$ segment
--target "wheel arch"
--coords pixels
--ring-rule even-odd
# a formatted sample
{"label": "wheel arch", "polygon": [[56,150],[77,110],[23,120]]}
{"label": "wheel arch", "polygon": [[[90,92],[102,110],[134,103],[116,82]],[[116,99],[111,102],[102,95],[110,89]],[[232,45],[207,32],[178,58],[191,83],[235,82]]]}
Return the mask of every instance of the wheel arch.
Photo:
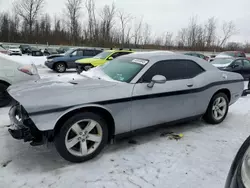
{"label": "wheel arch", "polygon": [[12,85],[9,83],[11,82],[8,82],[4,80],[1,80],[0,78],[0,83],[3,84],[7,85],[8,86]]}
{"label": "wheel arch", "polygon": [[[214,95],[212,97],[219,93],[224,93],[228,98],[230,104],[231,98],[231,94],[230,90],[226,88],[221,88],[223,89],[220,89],[214,93]],[[211,99],[212,99],[212,98],[211,97]]]}
{"label": "wheel arch", "polygon": [[109,131],[108,140],[110,141],[112,140],[115,132],[115,122],[113,117],[110,111],[106,108],[100,105],[90,105],[86,106],[76,107],[68,110],[62,115],[57,119],[54,129],[54,136],[59,132],[62,125],[67,119],[78,113],[86,112],[90,112],[95,113],[103,117],[103,118],[106,122],[108,127],[108,133]]}

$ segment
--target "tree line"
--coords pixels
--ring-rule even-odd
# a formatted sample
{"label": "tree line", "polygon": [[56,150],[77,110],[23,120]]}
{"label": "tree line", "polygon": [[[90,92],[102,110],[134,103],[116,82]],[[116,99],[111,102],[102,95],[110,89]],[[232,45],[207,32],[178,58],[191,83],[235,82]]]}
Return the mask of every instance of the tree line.
{"label": "tree line", "polygon": [[218,26],[218,20],[212,16],[203,24],[198,23],[197,17],[191,17],[189,24],[185,27],[180,29],[178,33],[164,32],[161,34],[155,35],[152,27],[143,21],[143,17],[139,19],[134,18],[131,14],[122,11],[117,8],[114,3],[109,5],[108,4],[97,10],[96,5],[94,0],[66,0],[63,12],[63,16],[53,16],[43,12],[46,8],[46,0],[16,0],[13,4],[11,13],[7,11],[0,12],[0,42],[31,43],[61,45],[93,46],[98,47],[138,48],[159,49],[164,49],[194,50],[201,51],[205,50],[209,51],[232,50],[243,50],[250,53],[250,44],[241,44],[234,42],[228,42],[231,37],[237,33],[235,25],[232,21],[224,22],[222,26]]}

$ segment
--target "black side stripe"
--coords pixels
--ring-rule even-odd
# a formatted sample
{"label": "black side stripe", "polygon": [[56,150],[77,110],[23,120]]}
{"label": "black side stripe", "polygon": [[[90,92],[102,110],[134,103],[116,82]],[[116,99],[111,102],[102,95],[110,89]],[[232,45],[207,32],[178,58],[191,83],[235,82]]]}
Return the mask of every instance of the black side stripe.
{"label": "black side stripe", "polygon": [[[240,80],[232,80],[215,82],[199,88],[191,89],[176,91],[167,92],[154,94],[145,95],[137,96],[126,98],[116,99],[101,101],[99,101],[91,103],[103,105],[119,103],[127,102],[131,101],[142,100],[147,99],[164,97],[176,95],[183,95],[192,93],[196,93],[204,91],[212,87],[224,84],[228,84],[232,83],[243,82],[244,80],[242,79]],[[59,112],[67,110],[74,107],[80,106],[85,104],[89,104],[90,103],[85,103],[83,104],[82,104],[70,106],[58,108],[47,110],[37,111],[29,113],[30,116],[33,116],[45,114]]]}

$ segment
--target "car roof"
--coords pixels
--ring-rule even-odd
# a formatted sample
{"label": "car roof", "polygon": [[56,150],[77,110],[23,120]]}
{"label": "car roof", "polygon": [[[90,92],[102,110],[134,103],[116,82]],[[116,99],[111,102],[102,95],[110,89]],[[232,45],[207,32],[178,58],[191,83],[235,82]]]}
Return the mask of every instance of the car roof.
{"label": "car roof", "polygon": [[149,60],[149,64],[153,65],[155,63],[160,61],[169,60],[175,60],[177,59],[194,61],[195,62],[206,70],[217,70],[217,68],[213,66],[213,65],[202,59],[197,57],[186,55],[179,53],[175,53],[170,51],[166,51],[156,52],[152,51],[150,52],[137,52],[122,56],[120,58],[128,58],[142,59]]}
{"label": "car roof", "polygon": [[108,52],[114,52],[112,53],[117,52],[131,52],[131,53],[135,51],[129,50],[105,50]]}

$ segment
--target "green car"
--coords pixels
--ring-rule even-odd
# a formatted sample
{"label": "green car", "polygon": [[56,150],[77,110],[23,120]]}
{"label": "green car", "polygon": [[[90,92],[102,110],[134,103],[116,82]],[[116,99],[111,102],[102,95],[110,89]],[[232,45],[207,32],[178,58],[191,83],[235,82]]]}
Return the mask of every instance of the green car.
{"label": "green car", "polygon": [[134,52],[131,50],[106,50],[91,58],[87,58],[78,60],[75,62],[76,64],[77,73],[79,74],[83,71],[85,70],[86,71],[91,68],[105,64],[106,62],[114,59],[120,56],[129,54]]}

